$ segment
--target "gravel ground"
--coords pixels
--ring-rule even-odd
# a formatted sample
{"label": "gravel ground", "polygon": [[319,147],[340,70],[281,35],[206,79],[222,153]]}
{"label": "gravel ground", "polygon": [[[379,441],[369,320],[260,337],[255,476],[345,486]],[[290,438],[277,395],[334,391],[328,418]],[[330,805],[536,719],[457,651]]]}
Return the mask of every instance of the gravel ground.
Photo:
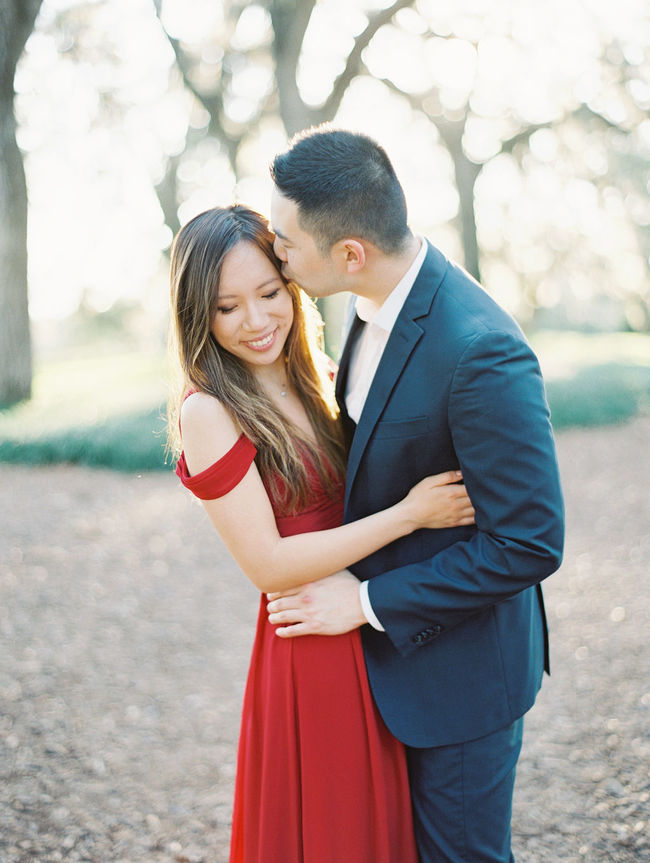
{"label": "gravel ground", "polygon": [[[169,474],[134,476],[63,466],[38,469],[0,464],[0,863],[83,861],[138,863],[222,863],[226,862],[239,711],[257,604],[257,593],[234,568],[200,508]],[[647,710],[650,705],[648,625],[650,418],[622,426],[563,432],[558,443],[567,501],[568,537],[565,564],[546,584],[554,670],[529,717],[517,783],[513,831],[517,863],[577,863],[581,861],[650,861],[650,796]]]}

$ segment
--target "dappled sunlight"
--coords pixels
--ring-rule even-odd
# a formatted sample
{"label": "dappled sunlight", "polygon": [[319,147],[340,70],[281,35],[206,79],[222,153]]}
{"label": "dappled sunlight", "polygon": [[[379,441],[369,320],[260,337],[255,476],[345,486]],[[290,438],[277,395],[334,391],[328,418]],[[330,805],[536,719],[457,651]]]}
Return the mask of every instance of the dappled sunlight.
{"label": "dappled sunlight", "polygon": [[146,410],[165,403],[166,395],[167,370],[164,357],[159,354],[125,353],[84,356],[81,363],[79,352],[65,359],[53,360],[35,371],[33,399],[17,406],[10,413],[0,413],[0,438],[20,438],[43,435],[78,426],[92,426],[113,416]]}
{"label": "dappled sunlight", "polygon": [[147,301],[147,284],[158,275],[160,250],[168,239],[152,187],[156,152],[173,140],[174,118],[187,100],[166,89],[172,52],[159,36],[147,2],[125,4],[126,14],[120,15],[120,2],[87,7],[74,26],[84,29],[83,15],[92,15],[95,37],[86,47],[87,55],[81,62],[75,58],[76,46],[64,40],[61,54],[50,29],[56,8],[45,3],[40,21],[43,28],[30,39],[16,79],[19,144],[25,149],[30,201],[30,301],[33,318],[62,318],[74,312],[83,296],[100,312],[124,297]]}
{"label": "dappled sunlight", "polygon": [[[386,145],[406,189],[412,226],[462,262],[463,251],[457,224],[461,199],[444,127],[463,122],[461,145],[470,165],[484,166],[476,183],[475,204],[484,285],[526,324],[537,307],[568,313],[576,327],[584,323],[576,309],[590,298],[582,295],[577,274],[591,284],[591,298],[611,294],[621,312],[616,322],[610,313],[596,314],[593,322],[611,328],[625,323],[642,326],[639,303],[629,302],[628,294],[642,294],[648,266],[637,232],[650,222],[648,198],[630,183],[616,200],[606,182],[615,161],[642,159],[650,147],[648,122],[641,122],[622,153],[620,136],[608,142],[601,132],[563,120],[582,100],[627,129],[637,108],[650,100],[640,3],[628,0],[612,16],[607,3],[563,4],[458,2],[447,8],[422,0],[379,29],[361,57],[369,72],[350,83],[337,116],[337,123],[372,134]],[[20,143],[25,153],[30,199],[30,308],[34,320],[66,318],[82,302],[101,312],[125,297],[151,311],[151,327],[160,327],[167,300],[162,252],[172,239],[153,186],[164,180],[170,159],[178,159],[176,214],[181,223],[207,207],[239,199],[266,213],[270,188],[267,164],[287,138],[275,114],[259,111],[275,84],[269,50],[273,36],[270,12],[259,4],[247,4],[240,14],[223,15],[228,5],[194,1],[164,0],[161,21],[192,59],[191,84],[208,95],[224,73],[223,120],[225,134],[236,135],[252,124],[237,152],[237,173],[222,144],[207,134],[210,116],[204,104],[181,85],[173,51],[148,0],[114,0],[82,6],[70,0],[45,0],[37,29],[29,41],[16,80]],[[305,102],[316,106],[326,98],[353,45],[375,10],[364,1],[322,0],[314,7],[298,63],[298,85]],[[634,68],[625,91],[615,83],[623,59]],[[625,54],[601,59],[606,45]]]}
{"label": "dappled sunlight", "polygon": [[[528,718],[513,825],[514,854],[521,863],[610,859],[630,863],[647,851],[647,669],[648,475],[647,445],[650,420],[650,26],[646,0],[516,0],[412,0],[396,13],[390,0],[45,0],[15,75],[17,139],[25,167],[27,189],[15,157],[11,101],[0,110],[0,130],[10,149],[0,147],[0,188],[13,195],[11,208],[0,206],[0,261],[7,285],[0,286],[0,502],[4,520],[0,538],[0,694],[3,699],[0,738],[6,751],[2,849],[34,860],[128,858],[133,863],[168,860],[227,863],[237,734],[259,593],[236,567],[201,506],[172,474],[177,454],[166,448],[166,397],[181,387],[181,363],[166,358],[170,243],[181,225],[208,208],[238,201],[268,215],[272,188],[268,165],[295,132],[324,121],[373,136],[385,147],[405,190],[410,227],[467,270],[522,326],[542,369],[566,504],[567,544],[562,567],[545,582],[553,671]],[[350,294],[321,301],[329,354],[338,357]],[[22,348],[24,382],[9,387]],[[26,13],[28,4],[13,0],[6,7]],[[27,250],[20,214],[28,210]],[[524,456],[514,441],[513,471]],[[522,418],[512,416],[512,439]]]}

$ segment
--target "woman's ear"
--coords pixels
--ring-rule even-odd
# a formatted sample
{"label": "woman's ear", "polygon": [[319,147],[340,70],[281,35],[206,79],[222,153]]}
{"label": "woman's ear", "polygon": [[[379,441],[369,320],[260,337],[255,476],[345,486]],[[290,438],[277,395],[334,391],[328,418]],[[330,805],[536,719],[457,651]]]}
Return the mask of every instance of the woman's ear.
{"label": "woman's ear", "polygon": [[366,265],[366,251],[362,242],[357,239],[349,238],[345,238],[335,243],[335,250],[347,273],[351,275],[359,272]]}

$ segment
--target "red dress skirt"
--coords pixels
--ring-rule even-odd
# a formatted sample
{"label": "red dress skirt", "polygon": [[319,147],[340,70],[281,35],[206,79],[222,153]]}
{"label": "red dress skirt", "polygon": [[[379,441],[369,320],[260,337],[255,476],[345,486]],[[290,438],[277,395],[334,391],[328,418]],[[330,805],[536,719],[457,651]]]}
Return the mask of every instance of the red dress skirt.
{"label": "red dress skirt", "polygon": [[[415,863],[416,857],[404,748],[387,730],[372,700],[358,630],[339,636],[305,636],[287,640],[276,637],[266,615],[266,600],[262,595],[243,707],[236,777],[230,863]],[[182,455],[176,470],[183,482],[203,500],[223,495],[244,477],[255,455],[255,448],[243,435],[231,450],[210,469],[190,478]],[[312,498],[298,513],[289,514],[271,497],[279,533],[283,536],[332,528],[342,524],[343,488],[335,501],[324,493],[315,470],[311,478]]]}

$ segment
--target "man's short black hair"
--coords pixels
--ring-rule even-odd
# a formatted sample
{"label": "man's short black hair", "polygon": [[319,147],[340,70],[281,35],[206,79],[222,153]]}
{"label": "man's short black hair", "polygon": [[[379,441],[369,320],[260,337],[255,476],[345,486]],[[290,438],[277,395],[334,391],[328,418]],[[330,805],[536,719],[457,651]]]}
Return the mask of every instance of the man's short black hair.
{"label": "man's short black hair", "polygon": [[289,150],[276,156],[271,166],[271,176],[279,192],[297,204],[299,226],[312,235],[321,252],[326,252],[340,239],[347,237],[366,239],[389,255],[399,252],[410,233],[407,223],[407,211],[404,193],[387,154],[381,146],[365,135],[342,130],[315,128],[299,134],[290,143]]}

